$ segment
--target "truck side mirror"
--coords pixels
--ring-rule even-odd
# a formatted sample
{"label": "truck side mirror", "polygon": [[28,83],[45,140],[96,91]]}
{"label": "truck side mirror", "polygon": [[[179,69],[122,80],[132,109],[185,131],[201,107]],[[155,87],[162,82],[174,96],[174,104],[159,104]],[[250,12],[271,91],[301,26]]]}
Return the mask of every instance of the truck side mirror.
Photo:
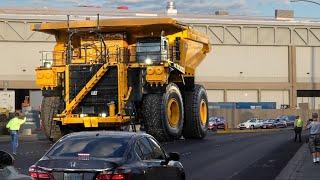
{"label": "truck side mirror", "polygon": [[174,45],[175,51],[175,59],[176,61],[180,61],[180,48],[181,38],[179,37],[177,37],[175,41],[175,47]]}
{"label": "truck side mirror", "polygon": [[0,169],[2,169],[8,166],[12,166],[14,164],[14,160],[13,156],[8,153],[9,152],[4,151],[0,151]]}

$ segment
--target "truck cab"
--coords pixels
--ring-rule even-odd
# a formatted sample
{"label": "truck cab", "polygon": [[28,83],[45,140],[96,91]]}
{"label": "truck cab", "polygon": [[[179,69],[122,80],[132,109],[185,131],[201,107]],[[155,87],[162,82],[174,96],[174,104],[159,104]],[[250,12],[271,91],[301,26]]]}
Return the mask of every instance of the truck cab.
{"label": "truck cab", "polygon": [[166,37],[160,36],[162,37],[153,37],[139,38],[137,41],[137,47],[136,51],[137,57],[137,62],[141,63],[150,64],[158,63],[169,60],[168,59],[168,53],[169,51],[168,40]]}

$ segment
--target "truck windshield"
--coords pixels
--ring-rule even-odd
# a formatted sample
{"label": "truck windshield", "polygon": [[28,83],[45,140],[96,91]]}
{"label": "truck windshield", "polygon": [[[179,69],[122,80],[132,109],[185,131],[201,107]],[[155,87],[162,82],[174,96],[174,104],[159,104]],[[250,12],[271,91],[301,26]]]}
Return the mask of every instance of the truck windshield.
{"label": "truck windshield", "polygon": [[154,52],[152,53],[156,52],[160,53],[161,48],[160,47],[160,42],[142,42],[141,44],[141,42],[138,44],[137,51],[138,52],[140,53],[141,52],[149,53],[147,52]]}
{"label": "truck windshield", "polygon": [[160,38],[149,38],[147,39],[143,39],[138,41],[136,50],[137,60],[139,62],[145,62],[148,58],[152,62],[160,61],[161,59],[161,43]]}

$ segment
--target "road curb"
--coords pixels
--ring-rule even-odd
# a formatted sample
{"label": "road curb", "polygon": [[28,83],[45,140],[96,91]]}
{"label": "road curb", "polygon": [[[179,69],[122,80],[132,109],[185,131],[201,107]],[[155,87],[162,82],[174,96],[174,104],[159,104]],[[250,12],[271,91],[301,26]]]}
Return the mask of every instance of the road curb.
{"label": "road curb", "polygon": [[299,172],[299,171],[303,165],[305,159],[308,154],[308,147],[306,143],[304,143],[297,152],[291,160],[290,160],[286,166],[280,173],[276,178],[275,180],[289,180],[296,179]]}
{"label": "road curb", "polygon": [[257,129],[253,130],[231,130],[221,131],[217,131],[217,134],[230,134],[245,133],[254,133],[269,132],[275,132],[282,131],[282,129]]}

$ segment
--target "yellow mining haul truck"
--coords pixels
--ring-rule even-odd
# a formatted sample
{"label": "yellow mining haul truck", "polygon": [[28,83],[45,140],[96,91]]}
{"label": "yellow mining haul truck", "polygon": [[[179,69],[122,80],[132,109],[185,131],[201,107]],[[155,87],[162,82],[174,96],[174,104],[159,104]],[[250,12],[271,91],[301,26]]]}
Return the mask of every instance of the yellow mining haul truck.
{"label": "yellow mining haul truck", "polygon": [[36,82],[42,89],[44,98],[42,105],[42,119],[47,136],[54,139],[68,132],[97,129],[121,129],[121,127],[127,127],[133,122],[140,122],[145,128],[146,132],[152,135],[162,142],[178,138],[182,135],[186,138],[202,138],[206,135],[208,123],[208,103],[206,91],[203,87],[194,83],[195,69],[211,49],[208,37],[171,18],[140,18],[99,20],[99,16],[96,20],[73,21],[36,24],[32,25],[33,30],[55,35],[56,43],[53,51],[43,51],[43,66],[36,68]]}

